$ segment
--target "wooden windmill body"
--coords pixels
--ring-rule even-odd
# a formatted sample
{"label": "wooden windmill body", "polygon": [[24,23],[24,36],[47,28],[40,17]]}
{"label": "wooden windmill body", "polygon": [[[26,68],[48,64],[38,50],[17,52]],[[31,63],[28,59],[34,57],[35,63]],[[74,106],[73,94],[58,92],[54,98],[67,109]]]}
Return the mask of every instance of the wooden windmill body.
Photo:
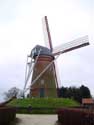
{"label": "wooden windmill body", "polygon": [[[57,80],[56,77],[55,72],[54,61],[40,77],[31,87],[30,91],[30,95],[32,95],[34,97],[55,97],[57,96],[56,89]],[[45,68],[54,60],[54,56],[53,56],[48,48],[41,46],[38,45],[32,50],[31,55],[34,50],[35,53],[33,53],[35,55],[32,55],[35,61],[37,57],[37,61],[35,65],[33,70],[32,81],[34,81],[38,75],[42,73],[42,70],[43,72]],[[39,55],[38,57],[38,53],[40,51]]]}
{"label": "wooden windmill body", "polygon": [[[44,18],[44,29],[46,37],[46,42],[48,46],[46,47],[42,47],[44,46],[37,45],[33,48],[29,57],[31,60],[29,64],[29,68],[28,72],[26,67],[26,73],[25,88],[31,73],[32,71],[32,75],[31,84],[29,88],[30,90],[30,96],[33,97],[57,97],[58,95],[57,90],[59,82],[58,81],[58,76],[56,68],[55,61],[60,54],[68,52],[78,48],[83,47],[87,45],[89,45],[88,38],[88,36],[85,36],[78,39],[72,41],[65,44],[63,44],[55,48],[52,47],[52,43],[50,34],[48,22],[47,17],[46,15]],[[33,62],[33,67],[32,65]]]}

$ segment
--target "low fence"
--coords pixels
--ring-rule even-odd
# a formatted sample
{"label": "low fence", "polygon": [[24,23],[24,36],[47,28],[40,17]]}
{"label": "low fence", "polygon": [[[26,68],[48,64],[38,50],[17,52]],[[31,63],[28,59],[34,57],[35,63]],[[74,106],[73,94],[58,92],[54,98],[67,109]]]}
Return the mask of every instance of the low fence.
{"label": "low fence", "polygon": [[58,115],[58,120],[61,124],[62,122],[62,125],[94,125],[94,113],[88,110],[84,109],[76,109],[66,108],[62,108],[64,109],[59,109],[57,113]]}
{"label": "low fence", "polygon": [[4,106],[0,107],[0,125],[6,125],[10,124],[10,122],[14,120],[16,117],[16,109],[12,107],[11,107]]}

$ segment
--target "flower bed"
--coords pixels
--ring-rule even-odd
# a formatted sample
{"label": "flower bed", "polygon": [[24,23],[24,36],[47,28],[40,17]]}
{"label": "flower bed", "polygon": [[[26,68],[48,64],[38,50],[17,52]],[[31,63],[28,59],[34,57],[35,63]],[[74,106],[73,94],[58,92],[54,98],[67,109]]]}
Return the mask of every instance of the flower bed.
{"label": "flower bed", "polygon": [[12,107],[11,107],[4,106],[0,107],[0,125],[7,125],[15,119],[16,115],[16,109]]}
{"label": "flower bed", "polygon": [[94,125],[94,113],[87,111],[89,110],[82,109],[78,109],[66,108],[62,108],[64,109],[59,109],[57,113],[58,113],[58,120],[61,124],[62,122],[62,125]]}

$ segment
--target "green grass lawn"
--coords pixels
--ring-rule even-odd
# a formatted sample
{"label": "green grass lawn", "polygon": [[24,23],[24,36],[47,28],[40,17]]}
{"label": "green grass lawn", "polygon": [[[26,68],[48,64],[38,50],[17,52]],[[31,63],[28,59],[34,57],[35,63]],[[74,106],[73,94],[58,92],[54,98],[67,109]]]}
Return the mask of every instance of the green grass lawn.
{"label": "green grass lawn", "polygon": [[[53,109],[51,110],[52,109],[49,110],[49,108],[52,108],[57,109],[58,108],[65,107],[69,107],[80,106],[78,105],[80,104],[75,101],[71,99],[59,98],[27,98],[25,99],[16,99],[10,102],[8,105],[16,107],[27,107],[31,106],[33,108],[41,108],[41,110],[36,109],[36,111],[34,112],[33,110],[33,113],[36,113],[36,112],[39,113],[44,113],[42,112],[46,113],[53,113],[54,112]],[[26,113],[25,109],[24,111],[21,112]],[[42,109],[44,109],[46,110],[41,111],[43,110]],[[48,109],[46,109],[44,108],[48,108]]]}
{"label": "green grass lawn", "polygon": [[49,108],[56,108],[65,107],[69,107],[74,106],[72,107],[76,106],[80,106],[78,105],[80,104],[75,101],[71,99],[59,98],[28,98],[24,99],[16,99],[9,103],[8,105],[15,106],[20,106],[25,107],[32,106],[34,108],[46,108],[44,107]]}

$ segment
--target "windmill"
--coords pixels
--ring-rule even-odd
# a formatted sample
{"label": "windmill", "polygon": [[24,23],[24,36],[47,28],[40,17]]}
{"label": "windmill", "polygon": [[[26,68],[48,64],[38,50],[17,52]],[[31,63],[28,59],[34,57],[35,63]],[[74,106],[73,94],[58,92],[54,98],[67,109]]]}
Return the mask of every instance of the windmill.
{"label": "windmill", "polygon": [[[47,16],[45,16],[43,22],[45,38],[46,38],[45,40],[47,44],[46,47],[40,45],[36,45],[31,51],[30,55],[27,58],[26,72],[25,77],[25,82],[24,91],[26,87],[26,86],[29,79],[32,74],[31,84],[30,87],[25,90],[28,90],[29,88],[30,92],[30,96],[35,97],[57,97],[58,79],[59,81],[58,76],[56,68],[55,60],[62,54],[73,50],[76,49],[89,45],[88,38],[88,36],[85,36],[72,41],[61,45],[55,48],[53,48],[52,43],[49,27],[48,23]],[[28,62],[28,58],[30,59]]]}

